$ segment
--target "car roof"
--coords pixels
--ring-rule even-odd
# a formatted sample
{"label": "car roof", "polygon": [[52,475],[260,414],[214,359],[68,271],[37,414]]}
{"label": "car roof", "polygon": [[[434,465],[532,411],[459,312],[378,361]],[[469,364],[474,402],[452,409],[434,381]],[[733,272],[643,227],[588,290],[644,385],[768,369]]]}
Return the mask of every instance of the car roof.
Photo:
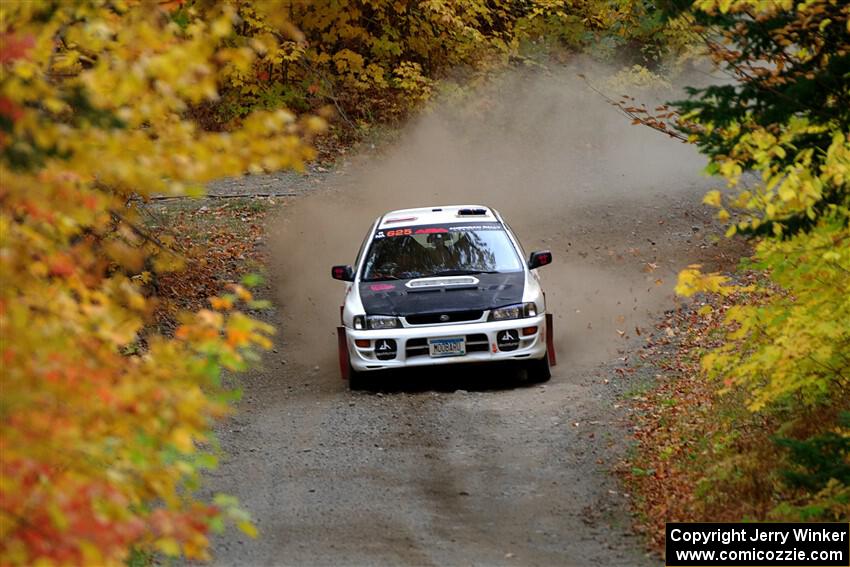
{"label": "car roof", "polygon": [[481,205],[437,205],[433,206],[396,210],[385,213],[379,220],[379,229],[401,226],[411,226],[441,224],[476,221],[483,222],[501,222],[499,215],[494,209]]}

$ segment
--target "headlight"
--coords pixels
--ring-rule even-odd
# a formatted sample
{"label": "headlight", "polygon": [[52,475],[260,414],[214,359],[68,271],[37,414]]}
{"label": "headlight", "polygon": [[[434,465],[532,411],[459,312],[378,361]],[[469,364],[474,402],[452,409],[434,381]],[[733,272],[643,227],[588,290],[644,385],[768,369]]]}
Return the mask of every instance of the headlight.
{"label": "headlight", "polygon": [[367,329],[374,330],[391,329],[399,327],[399,321],[397,317],[391,316],[376,315],[364,316],[354,316],[353,325],[356,330],[360,330]]}
{"label": "headlight", "polygon": [[491,310],[489,318],[492,321],[496,321],[516,319],[527,317],[535,317],[537,313],[536,305],[533,301],[528,303],[512,305]]}
{"label": "headlight", "polygon": [[385,329],[392,329],[399,326],[399,321],[397,317],[389,316],[374,315],[372,316],[367,316],[366,319],[368,328],[376,330]]}

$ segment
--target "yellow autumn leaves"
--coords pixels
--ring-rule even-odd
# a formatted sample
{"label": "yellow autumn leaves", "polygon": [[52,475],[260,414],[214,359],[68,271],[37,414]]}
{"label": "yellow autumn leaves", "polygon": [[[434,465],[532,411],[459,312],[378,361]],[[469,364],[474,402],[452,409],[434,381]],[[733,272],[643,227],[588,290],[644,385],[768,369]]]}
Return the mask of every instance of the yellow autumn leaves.
{"label": "yellow autumn leaves", "polygon": [[[719,171],[727,180],[729,187],[738,187],[743,173],[741,161],[753,161],[752,170],[761,174],[761,183],[741,191],[728,201],[728,206],[743,216],[730,229],[730,235],[739,230],[755,229],[765,222],[781,220],[795,214],[804,213],[813,219],[816,214],[813,208],[822,200],[824,187],[843,187],[850,177],[850,133],[834,132],[824,160],[816,167],[811,166],[815,148],[802,146],[798,141],[812,134],[824,133],[826,127],[809,125],[807,120],[794,118],[779,136],[770,133],[764,128],[753,128],[745,134],[731,136],[736,142],[729,157],[720,162]],[[714,190],[706,194],[703,202],[718,208],[719,219],[726,222],[730,217],[729,209],[723,205],[720,191]],[[783,226],[779,223],[773,226],[779,236]],[[794,157],[790,164],[785,162],[789,155]]]}

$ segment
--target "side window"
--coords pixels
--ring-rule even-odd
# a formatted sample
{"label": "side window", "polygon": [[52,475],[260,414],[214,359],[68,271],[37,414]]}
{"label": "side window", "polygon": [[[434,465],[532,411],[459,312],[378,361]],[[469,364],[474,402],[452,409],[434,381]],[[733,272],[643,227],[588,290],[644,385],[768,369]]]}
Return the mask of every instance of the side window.
{"label": "side window", "polygon": [[366,249],[371,242],[376,227],[376,223],[373,223],[363,241],[356,257],[354,265],[355,274],[356,273],[360,265],[361,260]]}

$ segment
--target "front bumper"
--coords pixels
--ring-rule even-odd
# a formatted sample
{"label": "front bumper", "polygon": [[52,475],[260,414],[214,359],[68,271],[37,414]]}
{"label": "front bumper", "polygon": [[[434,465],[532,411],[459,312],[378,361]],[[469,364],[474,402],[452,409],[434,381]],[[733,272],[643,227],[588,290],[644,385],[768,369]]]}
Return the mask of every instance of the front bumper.
{"label": "front bumper", "polygon": [[[345,329],[346,342],[351,366],[356,371],[360,372],[409,367],[535,359],[543,358],[547,353],[546,335],[547,331],[545,313],[535,317],[494,322],[406,327],[388,330],[363,330]],[[466,343],[466,355],[432,358],[428,349],[428,339],[447,338],[464,336]],[[392,339],[397,343],[396,357],[388,360],[379,360],[375,352],[375,343],[382,339]],[[516,330],[519,337],[519,344],[514,350],[500,350],[497,343],[497,333],[505,330]],[[522,336],[522,328],[537,327],[536,333]],[[358,346],[355,341],[369,341],[369,346]]]}

